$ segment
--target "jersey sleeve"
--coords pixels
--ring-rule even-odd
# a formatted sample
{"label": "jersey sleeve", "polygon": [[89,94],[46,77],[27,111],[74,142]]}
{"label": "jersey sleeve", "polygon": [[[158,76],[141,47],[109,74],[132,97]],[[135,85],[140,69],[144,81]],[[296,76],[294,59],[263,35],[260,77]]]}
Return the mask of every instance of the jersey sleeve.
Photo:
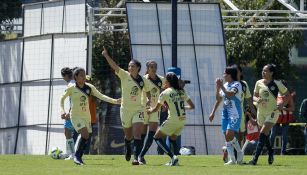
{"label": "jersey sleeve", "polygon": [[158,102],[160,104],[164,104],[164,103],[166,100],[166,94],[167,93],[163,92],[159,95]]}
{"label": "jersey sleeve", "polygon": [[231,87],[230,91],[235,93],[236,94],[241,91],[242,91],[242,88],[240,83],[239,82],[235,82],[237,83],[234,83]]}
{"label": "jersey sleeve", "polygon": [[186,93],[185,94],[185,100],[186,102],[190,100],[191,100],[190,96]]}
{"label": "jersey sleeve", "polygon": [[120,68],[119,69],[118,73],[115,74],[118,76],[122,81],[122,79],[126,79],[129,75],[130,74],[126,71]]}
{"label": "jersey sleeve", "polygon": [[259,81],[261,80],[258,80],[255,85],[254,92],[255,93],[259,93],[259,87],[260,89],[259,85]]}
{"label": "jersey sleeve", "polygon": [[245,93],[245,99],[251,98],[252,97],[250,91],[249,87],[247,83],[247,82],[244,81],[243,83],[244,83],[246,87],[246,91],[242,93]]}
{"label": "jersey sleeve", "polygon": [[108,102],[108,103],[117,104],[117,103],[116,99],[114,99],[105,95],[104,95],[97,90],[95,86],[91,85],[90,86],[92,91],[92,95],[95,96],[101,100]]}
{"label": "jersey sleeve", "polygon": [[60,106],[61,114],[64,113],[65,113],[64,102],[67,97],[71,95],[71,92],[73,87],[67,87],[63,95],[61,96],[60,101]]}

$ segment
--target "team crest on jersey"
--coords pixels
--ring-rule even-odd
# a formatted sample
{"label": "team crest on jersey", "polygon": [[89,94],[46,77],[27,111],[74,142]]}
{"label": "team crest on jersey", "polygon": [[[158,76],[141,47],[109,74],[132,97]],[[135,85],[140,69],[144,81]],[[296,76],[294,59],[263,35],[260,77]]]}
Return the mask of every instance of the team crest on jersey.
{"label": "team crest on jersey", "polygon": [[86,98],[85,96],[81,96],[80,99],[81,102],[83,102],[87,99]]}
{"label": "team crest on jersey", "polygon": [[157,88],[153,88],[151,91],[152,94],[156,94],[158,91],[158,89]]}
{"label": "team crest on jersey", "polygon": [[263,96],[265,97],[269,97],[269,92],[267,91],[263,91]]}
{"label": "team crest on jersey", "polygon": [[142,87],[144,86],[144,82],[142,80],[140,83],[141,88]]}
{"label": "team crest on jersey", "polygon": [[138,95],[138,87],[137,86],[133,86],[131,90],[130,96],[131,95]]}

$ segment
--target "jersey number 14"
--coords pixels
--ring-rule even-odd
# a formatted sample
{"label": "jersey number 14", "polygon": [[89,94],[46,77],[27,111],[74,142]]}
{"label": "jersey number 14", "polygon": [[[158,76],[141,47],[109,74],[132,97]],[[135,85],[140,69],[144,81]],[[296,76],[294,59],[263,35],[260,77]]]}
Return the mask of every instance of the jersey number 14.
{"label": "jersey number 14", "polygon": [[[185,116],[185,114],[184,101],[180,101],[178,106],[178,102],[176,102],[178,101],[174,102],[175,108],[176,106],[177,115],[180,116]],[[181,115],[181,111],[183,111],[182,113]]]}

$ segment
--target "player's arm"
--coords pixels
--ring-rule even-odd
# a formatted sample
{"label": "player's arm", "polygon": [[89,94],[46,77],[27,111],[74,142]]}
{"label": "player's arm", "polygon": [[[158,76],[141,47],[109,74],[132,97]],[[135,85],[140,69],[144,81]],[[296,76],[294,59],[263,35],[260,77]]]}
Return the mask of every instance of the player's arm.
{"label": "player's arm", "polygon": [[152,113],[159,111],[166,100],[165,101],[166,95],[162,92],[159,96],[158,102],[156,106],[153,108],[147,109],[146,112],[150,115]]}
{"label": "player's arm", "polygon": [[107,50],[104,46],[103,48],[102,55],[105,57],[108,63],[115,72],[118,73],[120,68],[109,55]]}
{"label": "player's arm", "polygon": [[92,95],[95,96],[101,100],[105,101],[109,103],[116,104],[120,104],[121,102],[121,100],[119,99],[114,99],[105,95],[104,95],[97,90],[94,86],[91,86],[92,91]]}
{"label": "player's arm", "polygon": [[65,99],[71,94],[70,92],[70,88],[67,88],[62,96],[61,95],[60,102],[60,108],[61,112],[60,112],[62,120],[63,119],[67,118],[66,117],[66,114],[64,106]]}
{"label": "player's arm", "polygon": [[221,87],[218,85],[216,85],[216,101],[214,105],[213,109],[209,116],[209,121],[212,122],[215,116],[215,113],[219,105],[222,100],[222,98],[219,92],[220,92]]}
{"label": "player's arm", "polygon": [[195,108],[195,106],[191,99],[188,99],[187,101],[188,105],[184,107],[186,110],[191,110]]}

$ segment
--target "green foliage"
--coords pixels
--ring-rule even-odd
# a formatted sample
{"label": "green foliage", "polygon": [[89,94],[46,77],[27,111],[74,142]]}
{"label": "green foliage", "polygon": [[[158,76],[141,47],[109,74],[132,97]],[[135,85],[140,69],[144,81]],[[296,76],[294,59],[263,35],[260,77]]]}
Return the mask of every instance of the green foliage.
{"label": "green foliage", "polygon": [[[290,50],[295,46],[299,45],[302,41],[302,32],[298,31],[288,31],[284,30],[278,31],[257,31],[248,30],[244,31],[226,31],[225,33],[227,45],[226,44],[228,63],[234,63],[246,65],[250,65],[255,67],[259,78],[261,77],[261,71],[264,65],[269,63],[273,63],[277,65],[278,71],[276,78],[291,79],[296,78],[294,69],[289,60]],[[260,9],[268,1],[241,1],[237,0],[233,3],[241,9]],[[282,6],[275,1],[269,9],[278,9],[283,10]],[[237,19],[233,19],[234,21]]]}
{"label": "green foliage", "polygon": [[18,0],[1,0],[0,7],[0,22],[7,20],[10,20],[14,18],[20,17],[21,11],[21,2]]}

